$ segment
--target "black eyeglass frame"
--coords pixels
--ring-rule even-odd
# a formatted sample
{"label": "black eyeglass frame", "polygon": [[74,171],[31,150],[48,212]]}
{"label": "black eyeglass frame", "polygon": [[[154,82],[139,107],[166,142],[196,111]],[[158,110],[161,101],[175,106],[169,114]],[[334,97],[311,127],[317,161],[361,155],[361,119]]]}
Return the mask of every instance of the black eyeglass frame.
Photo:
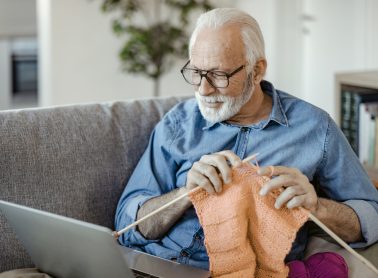
{"label": "black eyeglass frame", "polygon": [[[185,81],[189,84],[197,86],[201,85],[202,79],[204,76],[209,83],[209,84],[215,88],[227,88],[229,85],[229,79],[234,75],[240,71],[245,68],[245,65],[242,65],[236,69],[229,73],[222,71],[216,70],[212,70],[206,71],[208,70],[203,70],[192,68],[187,68],[187,66],[190,62],[190,60],[188,60],[186,64],[182,67],[180,71]],[[208,75],[209,72],[216,73],[224,74],[227,78],[227,85],[222,87],[216,86],[214,85]],[[184,71],[185,69],[192,70],[196,70],[198,71],[201,78],[200,79],[198,83],[198,84],[190,82],[185,78]]]}

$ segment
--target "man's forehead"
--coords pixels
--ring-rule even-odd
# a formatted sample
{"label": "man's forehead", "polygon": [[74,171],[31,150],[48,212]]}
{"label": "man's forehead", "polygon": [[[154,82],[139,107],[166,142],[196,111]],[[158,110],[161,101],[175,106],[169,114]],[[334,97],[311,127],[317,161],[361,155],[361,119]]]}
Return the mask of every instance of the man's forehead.
{"label": "man's forehead", "polygon": [[237,26],[226,25],[219,28],[214,28],[206,27],[200,30],[196,40],[191,50],[191,63],[198,67],[217,67],[222,68],[222,64],[226,67],[241,63],[245,61],[244,46],[241,36],[239,27]]}

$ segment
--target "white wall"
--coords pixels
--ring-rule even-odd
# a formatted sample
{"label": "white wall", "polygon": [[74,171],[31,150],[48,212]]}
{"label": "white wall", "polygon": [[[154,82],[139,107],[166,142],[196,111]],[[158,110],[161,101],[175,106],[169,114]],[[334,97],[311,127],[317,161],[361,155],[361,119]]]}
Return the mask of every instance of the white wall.
{"label": "white wall", "polygon": [[365,27],[367,31],[364,35],[365,37],[365,50],[366,48],[365,64],[367,69],[378,69],[378,20],[377,16],[378,10],[378,0],[365,0],[365,8],[366,12]]}
{"label": "white wall", "polygon": [[[377,19],[373,20],[371,12],[373,1],[377,7],[376,0],[335,0],[331,1],[325,0],[306,0],[304,8],[306,13],[314,17],[314,21],[307,23],[308,33],[305,37],[304,73],[305,93],[305,98],[312,103],[321,107],[335,117],[334,104],[334,77],[336,72],[365,70],[369,68],[378,68],[377,44],[374,46],[373,41],[377,41],[378,32],[377,23]],[[376,6],[374,15],[378,11]],[[366,15],[370,14],[370,18]]]}
{"label": "white wall", "polygon": [[21,47],[23,47],[23,43],[20,43],[21,39],[26,40],[31,40],[35,37],[37,32],[36,15],[36,0],[0,0],[0,110],[12,108],[11,78],[11,55],[15,53]]}
{"label": "white wall", "polygon": [[[152,97],[153,87],[152,80],[139,76],[135,76],[121,71],[121,66],[118,54],[123,40],[114,35],[111,29],[111,16],[100,11],[100,1],[75,0],[38,0],[39,27],[40,41],[39,39],[41,66],[40,76],[41,80],[40,106],[73,103],[103,101],[119,99]],[[192,93],[192,89],[183,80],[179,71],[185,60],[177,62],[173,70],[163,77],[161,81],[161,89],[162,95],[186,95]]]}
{"label": "white wall", "polygon": [[240,9],[248,13],[254,17],[258,22],[264,37],[265,47],[265,52],[268,62],[268,66],[266,75],[266,79],[272,80],[277,80],[277,67],[275,47],[277,30],[276,31],[277,17],[277,5],[275,0],[262,0],[250,1],[240,0],[236,2],[236,6]]}
{"label": "white wall", "polygon": [[277,18],[275,26],[276,30],[275,35],[276,39],[274,43],[276,75],[276,79],[273,80],[276,87],[293,95],[298,97],[303,98],[305,94],[304,90],[303,67],[303,61],[304,57],[303,28],[304,20],[302,15],[303,5],[303,0],[281,0],[276,2]]}
{"label": "white wall", "polygon": [[37,31],[36,24],[36,0],[0,0],[0,37],[25,36],[35,36]]}
{"label": "white wall", "polygon": [[[254,16],[260,24],[265,38],[268,69],[266,78],[274,83],[276,87],[308,101],[326,110],[334,117],[334,73],[341,71],[378,68],[378,20],[375,15],[378,8],[378,0],[281,0],[221,1],[223,6],[236,6]],[[40,105],[50,105],[132,98],[148,97],[152,95],[153,84],[150,79],[121,72],[118,54],[122,41],[113,34],[111,28],[111,15],[100,13],[100,2],[81,0],[38,0],[39,19],[41,79]],[[192,89],[183,81],[178,71],[185,60],[177,62],[173,70],[164,76],[161,82],[161,95],[184,95],[192,93]]]}
{"label": "white wall", "polygon": [[378,11],[378,0],[372,0],[263,0],[247,1],[239,0],[238,6],[255,17],[260,24],[265,38],[268,63],[268,73],[266,78],[274,83],[276,87],[308,101],[324,109],[335,118],[334,79],[335,73],[346,71],[378,69],[378,19],[376,15]]}
{"label": "white wall", "polygon": [[268,64],[267,74],[265,78],[273,83],[278,88],[299,97],[303,97],[302,68],[303,54],[302,21],[300,16],[302,11],[302,0],[260,0],[252,1],[238,0],[237,7],[251,14],[258,22],[261,28],[264,37]]}

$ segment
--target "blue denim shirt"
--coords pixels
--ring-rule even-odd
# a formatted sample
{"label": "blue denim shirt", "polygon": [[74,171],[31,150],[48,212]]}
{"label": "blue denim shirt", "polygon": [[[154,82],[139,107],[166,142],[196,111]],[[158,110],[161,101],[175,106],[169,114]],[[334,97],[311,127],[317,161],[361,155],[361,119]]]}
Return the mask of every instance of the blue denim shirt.
{"label": "blue denim shirt", "polygon": [[[154,129],[147,148],[129,181],[121,197],[117,208],[115,225],[117,230],[121,229],[135,221],[138,208],[151,198],[167,193],[186,184],[187,174],[193,163],[199,160],[203,155],[230,149],[242,159],[253,153],[259,153],[258,160],[260,165],[280,165],[297,168],[313,182],[321,185],[321,189],[327,197],[350,206],[358,215],[362,230],[363,242],[353,243],[351,247],[361,247],[369,245],[378,240],[378,194],[341,131],[326,112],[306,102],[274,88],[269,82],[263,81],[261,85],[264,92],[272,97],[273,107],[269,118],[258,123],[248,126],[241,126],[225,123],[209,123],[202,116],[194,98],[180,103],[167,113]],[[174,259],[179,262],[208,269],[208,258],[204,244],[204,235],[194,209],[190,207],[161,240],[147,240],[135,229],[130,230],[119,238],[120,243],[167,259]],[[299,231],[287,260],[300,258],[306,245],[307,232],[304,228]]]}

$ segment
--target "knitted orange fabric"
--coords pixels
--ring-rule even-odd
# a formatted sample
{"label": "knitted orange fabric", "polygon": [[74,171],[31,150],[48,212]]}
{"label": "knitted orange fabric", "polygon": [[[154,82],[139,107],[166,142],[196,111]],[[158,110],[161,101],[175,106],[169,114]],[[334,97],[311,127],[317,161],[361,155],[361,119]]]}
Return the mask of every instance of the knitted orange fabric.
{"label": "knitted orange fabric", "polygon": [[308,220],[308,212],[303,209],[292,209],[282,208],[278,210],[274,208],[275,199],[279,192],[275,192],[271,195],[261,197],[258,193],[262,185],[267,182],[269,178],[256,175],[257,168],[246,162],[240,167],[233,169],[233,176],[232,183],[224,186],[223,191],[219,194],[210,195],[204,190],[199,190],[189,196],[195,208],[205,235],[205,244],[210,262],[210,270],[213,277],[266,277],[283,278],[288,276],[288,268],[284,263],[284,259],[290,250],[298,229]]}

